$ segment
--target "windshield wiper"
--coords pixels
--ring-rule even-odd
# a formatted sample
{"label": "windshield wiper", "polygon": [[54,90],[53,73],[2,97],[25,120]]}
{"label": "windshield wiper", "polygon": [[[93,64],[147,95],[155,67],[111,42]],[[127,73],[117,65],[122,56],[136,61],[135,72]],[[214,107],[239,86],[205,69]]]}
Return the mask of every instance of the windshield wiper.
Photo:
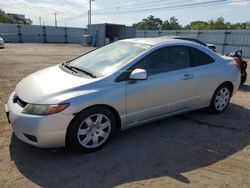
{"label": "windshield wiper", "polygon": [[72,67],[67,65],[68,64],[62,64],[63,66],[72,71],[76,73],[78,72],[73,68]]}
{"label": "windshield wiper", "polygon": [[81,72],[93,78],[97,78],[97,76],[92,73],[91,73],[87,71],[74,66],[66,65],[68,64],[63,64],[63,66],[67,68],[76,73],[79,72]]}
{"label": "windshield wiper", "polygon": [[92,73],[87,71],[74,66],[70,66],[71,68],[84,73],[85,74],[93,78],[97,78],[97,76]]}

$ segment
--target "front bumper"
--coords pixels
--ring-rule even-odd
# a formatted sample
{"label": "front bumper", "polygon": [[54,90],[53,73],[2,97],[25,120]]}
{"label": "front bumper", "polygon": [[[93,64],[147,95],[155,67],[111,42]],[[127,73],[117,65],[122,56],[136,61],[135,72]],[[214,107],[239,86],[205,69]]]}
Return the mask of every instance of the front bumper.
{"label": "front bumper", "polygon": [[14,132],[17,137],[21,140],[31,145],[43,148],[50,148],[61,147],[65,146],[65,141],[66,131],[68,126],[70,122],[73,118],[73,115],[67,115],[62,112],[56,114],[43,116],[39,115],[31,115],[22,113],[23,108],[17,103],[13,102],[14,91],[10,96],[6,108],[8,112],[9,116],[9,120],[12,126]]}

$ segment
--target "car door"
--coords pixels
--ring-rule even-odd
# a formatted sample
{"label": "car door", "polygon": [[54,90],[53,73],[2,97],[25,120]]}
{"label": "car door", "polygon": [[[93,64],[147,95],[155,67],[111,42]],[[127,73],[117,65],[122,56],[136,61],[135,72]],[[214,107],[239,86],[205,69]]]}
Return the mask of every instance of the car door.
{"label": "car door", "polygon": [[168,47],[164,47],[153,52],[137,63],[131,68],[132,70],[139,68],[147,70],[148,74],[148,79],[144,80],[132,81],[128,80],[126,85],[127,109],[127,124],[135,124],[142,121],[157,117],[191,108],[193,100],[194,90],[195,84],[194,86],[193,77],[189,63],[189,52],[187,47],[183,46],[170,46]]}

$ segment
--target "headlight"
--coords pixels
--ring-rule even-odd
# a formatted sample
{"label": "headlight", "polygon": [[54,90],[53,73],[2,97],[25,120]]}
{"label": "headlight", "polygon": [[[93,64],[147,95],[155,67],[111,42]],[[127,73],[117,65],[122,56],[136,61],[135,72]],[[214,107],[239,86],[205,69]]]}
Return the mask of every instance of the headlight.
{"label": "headlight", "polygon": [[56,105],[38,104],[27,104],[24,108],[22,112],[22,113],[36,115],[48,115],[57,113],[62,111],[68,107],[70,105],[68,104],[60,104]]}

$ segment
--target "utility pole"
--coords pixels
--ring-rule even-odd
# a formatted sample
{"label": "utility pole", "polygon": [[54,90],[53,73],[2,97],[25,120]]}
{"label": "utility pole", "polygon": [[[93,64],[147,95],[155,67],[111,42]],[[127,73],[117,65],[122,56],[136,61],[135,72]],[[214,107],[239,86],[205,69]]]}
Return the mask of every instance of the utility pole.
{"label": "utility pole", "polygon": [[95,0],[89,0],[89,5],[88,18],[88,25],[91,25],[91,2]]}
{"label": "utility pole", "polygon": [[41,19],[43,18],[39,17],[39,22],[41,27]]}
{"label": "utility pole", "polygon": [[57,16],[56,18],[57,13],[56,12],[54,13],[55,17],[55,27],[57,27]]}

